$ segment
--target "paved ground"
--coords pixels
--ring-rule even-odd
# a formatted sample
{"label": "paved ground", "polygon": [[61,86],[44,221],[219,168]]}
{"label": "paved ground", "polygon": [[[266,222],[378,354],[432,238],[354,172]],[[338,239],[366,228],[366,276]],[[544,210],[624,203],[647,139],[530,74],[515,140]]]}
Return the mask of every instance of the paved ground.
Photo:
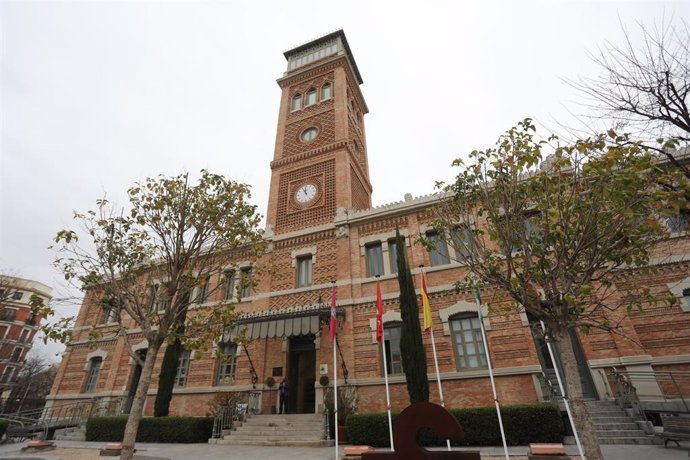
{"label": "paved ground", "polygon": [[[164,457],[173,460],[214,460],[218,459],[231,460],[266,460],[270,459],[281,460],[326,460],[334,458],[334,448],[301,448],[233,446],[198,444],[146,444],[142,443],[137,445],[139,454],[155,457]],[[662,446],[601,446],[606,460],[674,460],[687,459],[690,451],[690,443],[682,443],[680,448],[673,446],[666,448]],[[61,441],[56,441],[57,446],[67,448],[102,448],[105,443],[96,443]],[[15,452],[23,445],[0,445],[0,460],[4,458],[10,458],[10,452]],[[503,450],[499,447],[480,448],[483,457],[503,456]],[[508,452],[513,456],[524,456],[527,452],[527,447],[511,447]],[[568,446],[568,454],[576,454],[575,446]],[[35,458],[38,454],[32,454]],[[51,454],[47,451],[46,456]],[[70,460],[66,458],[61,460]]]}

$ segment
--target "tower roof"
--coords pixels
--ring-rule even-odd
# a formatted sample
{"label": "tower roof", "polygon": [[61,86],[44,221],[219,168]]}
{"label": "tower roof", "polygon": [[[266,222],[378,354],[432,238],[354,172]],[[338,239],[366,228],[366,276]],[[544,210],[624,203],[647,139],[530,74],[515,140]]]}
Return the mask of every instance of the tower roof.
{"label": "tower roof", "polygon": [[291,58],[304,52],[318,47],[333,40],[334,39],[339,38],[345,51],[346,56],[352,67],[352,69],[359,84],[364,83],[350,48],[343,30],[340,29],[320,37],[284,52],[285,59],[289,61]]}

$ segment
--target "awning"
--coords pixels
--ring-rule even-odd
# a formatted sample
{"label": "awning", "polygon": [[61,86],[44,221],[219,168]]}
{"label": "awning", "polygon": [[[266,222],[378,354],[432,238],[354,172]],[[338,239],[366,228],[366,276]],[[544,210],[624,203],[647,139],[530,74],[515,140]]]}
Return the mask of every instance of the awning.
{"label": "awning", "polygon": [[[306,306],[241,315],[235,325],[231,328],[227,329],[223,335],[223,342],[233,342],[242,332],[247,340],[250,340],[287,337],[312,334],[318,334],[324,324],[327,324],[330,316],[330,307],[317,306]],[[344,319],[345,313],[344,307],[337,307],[335,315]]]}

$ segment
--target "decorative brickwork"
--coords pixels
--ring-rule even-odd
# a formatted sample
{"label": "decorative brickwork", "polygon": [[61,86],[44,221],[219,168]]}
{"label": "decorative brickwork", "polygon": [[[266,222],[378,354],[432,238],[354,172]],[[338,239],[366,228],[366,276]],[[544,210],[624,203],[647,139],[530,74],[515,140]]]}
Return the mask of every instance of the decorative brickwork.
{"label": "decorative brickwork", "polygon": [[365,209],[369,208],[369,195],[363,185],[358,178],[355,169],[351,167],[351,185],[353,200],[353,209]]}
{"label": "decorative brickwork", "polygon": [[[317,106],[313,106],[308,109],[314,109],[313,113],[308,116],[304,116],[287,125],[285,133],[283,157],[287,158],[309,150],[316,149],[335,142],[334,121],[334,113],[332,109],[332,102],[325,101],[323,107]],[[311,127],[315,127],[318,131],[317,136],[311,141],[307,142],[303,141],[300,137],[304,130]]]}
{"label": "decorative brickwork", "polygon": [[[335,214],[335,195],[332,191],[336,189],[335,174],[335,160],[327,160],[304,168],[284,173],[280,177],[280,184],[279,197],[283,197],[278,204],[278,219],[276,229],[282,232],[303,227],[317,225],[332,219]],[[306,179],[318,179],[329,192],[323,194],[320,202],[306,209],[295,209],[290,206],[291,201],[290,197],[293,192],[293,187]]]}

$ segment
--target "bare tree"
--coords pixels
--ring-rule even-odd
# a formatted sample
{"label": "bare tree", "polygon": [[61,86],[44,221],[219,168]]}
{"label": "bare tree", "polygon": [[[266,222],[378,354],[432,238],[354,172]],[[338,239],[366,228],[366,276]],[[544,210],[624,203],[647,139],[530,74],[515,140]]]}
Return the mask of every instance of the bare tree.
{"label": "bare tree", "polygon": [[18,411],[42,407],[45,401],[45,397],[49,394],[57,371],[56,367],[53,365],[43,356],[32,353],[26,360],[22,368],[15,386],[9,398],[14,407],[14,411]]}
{"label": "bare tree", "polygon": [[690,179],[690,170],[687,163],[678,160],[675,148],[680,144],[674,143],[654,147],[656,138],[678,139],[684,147],[690,142],[690,112],[688,108],[688,96],[690,92],[690,30],[686,24],[665,19],[649,28],[639,23],[642,40],[640,44],[636,44],[628,31],[622,26],[625,38],[622,44],[606,43],[591,57],[601,70],[600,75],[569,80],[569,84],[580,91],[586,97],[585,105],[594,112],[596,117],[615,122],[627,131],[631,129],[636,138],[648,140],[647,145],[663,154]]}

